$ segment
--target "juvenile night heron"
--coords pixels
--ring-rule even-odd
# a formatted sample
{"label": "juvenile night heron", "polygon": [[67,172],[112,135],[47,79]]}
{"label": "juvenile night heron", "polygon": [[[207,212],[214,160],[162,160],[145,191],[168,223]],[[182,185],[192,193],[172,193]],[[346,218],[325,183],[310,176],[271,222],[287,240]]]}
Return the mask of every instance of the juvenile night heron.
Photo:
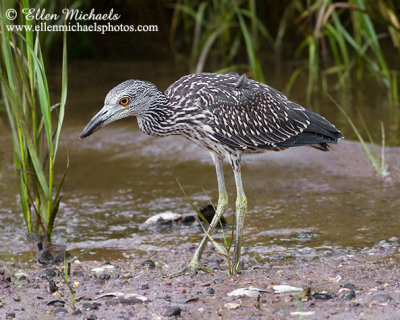
{"label": "juvenile night heron", "polygon": [[[137,117],[139,127],[144,133],[154,136],[181,135],[202,147],[210,151],[216,170],[219,194],[217,210],[207,232],[211,232],[227,207],[228,197],[224,181],[223,166],[224,157],[228,158],[234,173],[237,192],[236,205],[236,224],[233,262],[234,272],[238,272],[243,233],[243,229],[247,206],[247,201],[242,184],[241,171],[241,154],[246,153],[257,153],[269,150],[278,151],[291,147],[308,145],[323,151],[328,151],[328,144],[335,143],[344,136],[332,124],[323,117],[291,101],[280,92],[265,84],[249,79],[245,75],[229,74],[200,73],[184,76],[170,86],[165,92],[160,91],[153,83],[137,80],[127,80],[114,88],[106,95],[104,107],[96,114],[82,131],[80,138],[85,138],[104,126],[116,120],[131,116]],[[195,273],[199,270],[208,271],[200,265],[200,259],[208,239],[205,234],[189,265],[179,275],[190,270]]]}

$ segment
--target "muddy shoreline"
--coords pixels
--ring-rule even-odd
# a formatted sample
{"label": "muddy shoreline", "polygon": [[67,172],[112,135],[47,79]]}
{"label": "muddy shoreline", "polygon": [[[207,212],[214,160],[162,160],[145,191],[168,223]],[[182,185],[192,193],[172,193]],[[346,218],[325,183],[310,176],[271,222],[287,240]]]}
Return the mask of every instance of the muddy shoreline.
{"label": "muddy shoreline", "polygon": [[[184,252],[171,250],[164,254],[150,252],[145,256],[132,254],[131,258],[109,261],[80,261],[78,256],[71,264],[71,274],[68,278],[76,297],[74,315],[69,291],[62,276],[63,265],[43,266],[36,262],[7,263],[0,267],[0,319],[160,319],[177,317],[184,319],[398,319],[400,315],[400,281],[399,256],[400,246],[396,238],[381,242],[372,247],[347,254],[343,251],[331,252],[312,257],[297,255],[292,258],[280,259],[276,257],[261,265],[254,266],[244,258],[244,268],[240,275],[230,276],[226,273],[226,261],[217,254],[212,246],[208,246],[203,258],[204,263],[216,271],[212,274],[201,273],[195,277],[185,276],[171,279],[163,277],[178,270],[190,259],[195,246]],[[274,289],[276,285],[288,285],[304,291],[296,291],[279,293]],[[228,296],[231,292],[240,288],[254,288],[238,296]],[[58,287],[54,294],[50,290],[52,282]]]}

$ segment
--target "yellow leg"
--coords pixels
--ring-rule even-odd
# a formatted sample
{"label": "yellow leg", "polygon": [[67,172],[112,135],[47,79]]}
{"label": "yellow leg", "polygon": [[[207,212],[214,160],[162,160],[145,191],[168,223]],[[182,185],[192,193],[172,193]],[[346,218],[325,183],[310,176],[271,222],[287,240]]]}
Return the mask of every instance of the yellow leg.
{"label": "yellow leg", "polygon": [[[227,193],[224,179],[223,166],[223,158],[211,153],[216,168],[217,180],[218,184],[219,196],[217,208],[216,213],[211,222],[208,229],[207,233],[210,234],[220,219],[228,205],[228,197]],[[207,272],[212,272],[212,271],[200,265],[200,261],[202,254],[209,239],[207,235],[205,235],[199,245],[189,265],[179,272],[171,275],[170,277],[174,277],[179,276],[185,274],[189,272],[193,275],[197,274],[197,271],[200,270]]]}

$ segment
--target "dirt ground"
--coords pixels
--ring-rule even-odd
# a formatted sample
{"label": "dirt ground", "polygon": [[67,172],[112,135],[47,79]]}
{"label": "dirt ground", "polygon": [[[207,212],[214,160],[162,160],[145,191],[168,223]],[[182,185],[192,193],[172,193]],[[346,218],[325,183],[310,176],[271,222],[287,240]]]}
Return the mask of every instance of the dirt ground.
{"label": "dirt ground", "polygon": [[[350,254],[340,251],[322,254],[314,258],[272,259],[264,266],[252,267],[249,261],[244,260],[244,269],[240,275],[230,276],[223,270],[217,270],[212,274],[201,273],[194,277],[186,276],[170,279],[162,276],[180,269],[190,259],[195,247],[183,253],[172,250],[162,256],[150,252],[146,257],[133,255],[128,259],[109,261],[75,261],[71,263],[69,282],[75,293],[74,312],[70,293],[63,278],[58,272],[64,270],[62,265],[42,266],[38,262],[0,265],[0,319],[164,319],[176,317],[183,319],[400,319],[400,273],[399,264],[400,248],[396,238]],[[225,269],[224,260],[209,245],[203,257],[205,264]],[[254,288],[239,296],[227,295],[238,288]],[[275,290],[297,290],[304,290],[280,293]],[[276,287],[276,285],[288,285],[296,288]]]}

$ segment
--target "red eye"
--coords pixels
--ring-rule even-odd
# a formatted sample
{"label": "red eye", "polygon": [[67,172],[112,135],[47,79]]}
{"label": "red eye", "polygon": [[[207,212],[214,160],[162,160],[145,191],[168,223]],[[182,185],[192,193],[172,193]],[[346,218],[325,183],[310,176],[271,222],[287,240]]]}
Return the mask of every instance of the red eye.
{"label": "red eye", "polygon": [[121,98],[119,102],[120,105],[125,106],[129,103],[129,98],[127,97],[123,97],[125,98]]}

